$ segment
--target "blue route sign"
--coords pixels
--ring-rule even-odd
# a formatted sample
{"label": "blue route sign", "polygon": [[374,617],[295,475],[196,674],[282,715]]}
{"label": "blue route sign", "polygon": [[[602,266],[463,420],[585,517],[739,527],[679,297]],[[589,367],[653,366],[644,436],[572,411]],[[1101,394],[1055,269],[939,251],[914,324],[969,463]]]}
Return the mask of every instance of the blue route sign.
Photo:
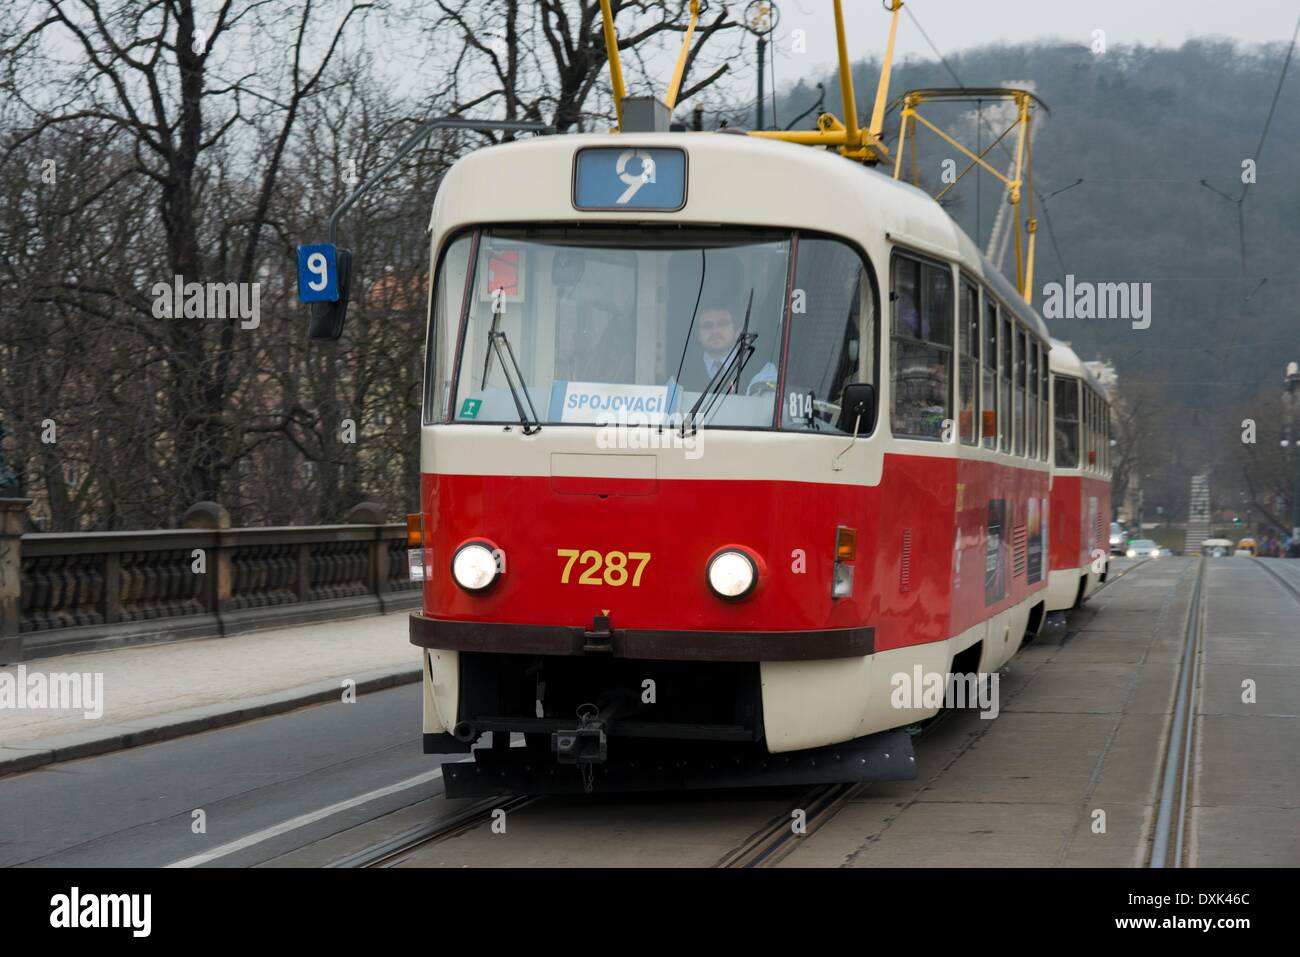
{"label": "blue route sign", "polygon": [[686,204],[686,156],[684,150],[671,148],[594,147],[578,150],[575,159],[573,206],[582,210],[644,210],[677,211]]}
{"label": "blue route sign", "polygon": [[299,300],[304,303],[328,301],[333,302],[339,300],[339,291],[337,261],[337,250],[335,244],[326,243],[322,244],[300,245],[297,249]]}

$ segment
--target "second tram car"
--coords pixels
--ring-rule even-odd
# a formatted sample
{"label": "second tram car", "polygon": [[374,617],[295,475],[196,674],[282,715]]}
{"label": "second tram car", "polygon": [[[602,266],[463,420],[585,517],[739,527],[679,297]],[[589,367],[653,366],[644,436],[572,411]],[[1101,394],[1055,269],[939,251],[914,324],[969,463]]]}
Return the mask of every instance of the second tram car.
{"label": "second tram car", "polygon": [[1047,596],[1047,612],[1061,611],[1079,607],[1107,577],[1109,562],[1108,535],[1111,518],[1111,458],[1109,402],[1104,389],[1067,343],[1053,340],[1050,355],[1051,387],[1051,409],[1053,429],[1050,556],[1051,566]]}

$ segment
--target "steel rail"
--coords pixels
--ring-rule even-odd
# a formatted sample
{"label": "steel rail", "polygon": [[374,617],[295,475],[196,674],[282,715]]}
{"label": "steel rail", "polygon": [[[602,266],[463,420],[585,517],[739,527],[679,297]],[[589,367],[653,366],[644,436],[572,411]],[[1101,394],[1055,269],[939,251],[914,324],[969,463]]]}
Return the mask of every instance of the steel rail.
{"label": "steel rail", "polygon": [[1151,868],[1182,867],[1191,767],[1191,751],[1195,730],[1195,712],[1194,703],[1198,689],[1202,655],[1204,587],[1206,561],[1203,556],[1199,562],[1185,630],[1185,641],[1176,696],[1176,702],[1164,753],[1161,787],[1153,840],[1147,866]]}
{"label": "steel rail", "polygon": [[1300,590],[1283,576],[1277,572],[1266,563],[1258,558],[1252,558],[1252,561],[1260,567],[1288,592],[1295,601],[1300,605]]}
{"label": "steel rail", "polygon": [[508,811],[515,810],[541,799],[533,796],[510,798],[493,797],[484,799],[447,817],[417,826],[330,864],[330,868],[378,868],[391,867],[411,852],[424,846],[454,837],[490,820],[496,810]]}
{"label": "steel rail", "polygon": [[[847,803],[870,788],[871,781],[820,785],[805,793],[789,811],[774,817],[748,836],[742,843],[727,853],[715,864],[714,868],[761,868],[772,867],[791,854],[801,842],[831,821]],[[954,713],[951,709],[945,709],[929,720],[913,740],[921,741]],[[796,833],[792,825],[794,811],[803,811],[805,815],[803,833]]]}

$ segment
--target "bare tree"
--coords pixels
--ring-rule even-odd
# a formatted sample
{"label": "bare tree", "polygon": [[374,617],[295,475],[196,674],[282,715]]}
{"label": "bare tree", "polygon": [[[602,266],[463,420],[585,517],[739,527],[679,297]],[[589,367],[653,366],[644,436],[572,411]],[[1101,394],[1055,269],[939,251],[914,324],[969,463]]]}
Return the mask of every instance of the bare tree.
{"label": "bare tree", "polygon": [[[397,513],[418,494],[423,332],[428,292],[427,218],[441,175],[481,138],[473,133],[436,134],[351,210],[340,239],[356,252],[349,329],[332,348],[306,343],[306,313],[295,297],[295,245],[323,234],[325,217],[433,111],[541,117],[561,128],[603,127],[612,118],[598,0],[506,0],[488,5],[445,0],[418,24],[433,50],[418,88],[398,88],[383,58],[349,41],[356,27],[390,14],[404,24],[427,7],[404,0],[369,5],[317,0],[292,6],[263,0],[225,0],[205,13],[193,0],[38,0],[0,13],[0,328],[0,404],[10,431],[6,453],[40,503],[42,527],[54,529],[145,527],[171,524],[197,499],[218,499],[243,523],[334,521],[361,498],[379,500]],[[613,0],[629,88],[651,83],[660,95],[687,24],[686,3]],[[181,276],[184,281],[258,284],[263,321],[254,330],[233,319],[162,318],[153,288]],[[720,1],[703,15],[689,50],[681,101],[711,86],[730,69],[720,39],[737,28]],[[58,442],[43,440],[45,421],[57,428]]]}
{"label": "bare tree", "polygon": [[[445,97],[451,113],[462,113],[478,106],[501,107],[505,119],[548,119],[557,130],[582,129],[595,117],[611,117],[612,108],[591,108],[592,92],[599,87],[608,62],[599,0],[509,0],[491,5],[471,0],[435,0],[436,13],[426,30],[437,56],[454,61],[451,85]],[[667,76],[650,76],[644,59],[655,50],[663,50],[670,66],[689,22],[689,4],[670,0],[611,0],[611,9],[618,32],[618,48],[637,69],[628,83],[638,80],[662,95]],[[678,104],[716,83],[731,69],[729,63],[707,64],[708,73],[694,82],[690,81],[706,58],[705,49],[712,39],[714,48],[729,35],[739,36],[741,25],[729,15],[728,4],[719,2],[714,10],[703,11],[688,53]]]}
{"label": "bare tree", "polygon": [[[165,237],[164,273],[137,277],[147,283],[183,276],[187,281],[253,282],[285,151],[305,102],[319,91],[348,26],[369,4],[282,5],[262,0],[224,0],[213,19],[200,24],[193,0],[155,0],[149,3],[46,0],[14,15],[27,20],[7,23],[5,91],[24,107],[31,121],[11,138],[5,156],[11,158],[48,130],[93,121],[105,141],[128,150],[134,161],[122,176],[145,179]],[[236,344],[237,316],[215,323],[195,325],[178,319],[162,324],[168,379],[164,391],[169,407],[166,423],[178,503],[218,497],[239,441],[239,423],[229,409]],[[137,320],[151,318],[150,304],[140,285],[127,288],[98,282],[74,283],[55,273],[43,286],[48,294],[73,296],[84,309],[104,309],[103,300],[114,300],[134,310]],[[213,164],[208,160],[239,134],[257,137],[267,146],[245,160],[239,184],[253,198],[230,209],[230,184],[221,192],[212,188]],[[264,45],[289,51],[282,84],[272,68],[258,68],[255,54]],[[73,44],[82,58],[66,69],[42,47],[44,42]],[[237,249],[224,275],[215,275],[214,247],[229,242]]]}

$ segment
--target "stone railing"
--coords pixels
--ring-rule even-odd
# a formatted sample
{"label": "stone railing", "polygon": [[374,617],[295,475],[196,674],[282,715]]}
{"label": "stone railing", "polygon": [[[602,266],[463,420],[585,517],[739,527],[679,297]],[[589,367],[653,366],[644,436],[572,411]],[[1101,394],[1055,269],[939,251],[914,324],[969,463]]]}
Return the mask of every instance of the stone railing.
{"label": "stone railing", "polygon": [[420,603],[419,585],[408,580],[404,525],[383,523],[373,508],[357,507],[343,525],[301,527],[221,528],[224,509],[207,503],[186,514],[186,529],[90,533],[18,534],[25,501],[0,500],[0,663],[136,643],[206,637],[414,608]]}

